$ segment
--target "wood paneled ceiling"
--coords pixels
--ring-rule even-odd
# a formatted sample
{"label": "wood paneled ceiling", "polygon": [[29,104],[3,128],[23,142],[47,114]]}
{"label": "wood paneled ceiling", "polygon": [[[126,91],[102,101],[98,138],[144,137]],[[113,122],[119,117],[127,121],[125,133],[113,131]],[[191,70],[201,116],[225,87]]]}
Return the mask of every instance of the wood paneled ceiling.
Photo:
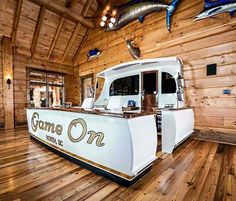
{"label": "wood paneled ceiling", "polygon": [[17,53],[33,57],[60,63],[70,64],[74,64],[77,59],[83,41],[88,33],[88,30],[95,27],[93,18],[96,14],[99,7],[99,2],[96,0],[1,0],[0,5],[0,38],[3,36],[11,37],[14,49]]}

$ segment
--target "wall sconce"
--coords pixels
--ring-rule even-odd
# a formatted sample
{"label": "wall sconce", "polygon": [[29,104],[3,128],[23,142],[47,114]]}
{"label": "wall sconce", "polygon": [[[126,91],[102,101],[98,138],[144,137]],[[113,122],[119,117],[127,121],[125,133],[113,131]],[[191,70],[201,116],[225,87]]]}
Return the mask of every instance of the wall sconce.
{"label": "wall sconce", "polygon": [[7,76],[6,77],[7,80],[6,81],[8,85],[8,89],[10,89],[11,81],[11,76],[9,75]]}

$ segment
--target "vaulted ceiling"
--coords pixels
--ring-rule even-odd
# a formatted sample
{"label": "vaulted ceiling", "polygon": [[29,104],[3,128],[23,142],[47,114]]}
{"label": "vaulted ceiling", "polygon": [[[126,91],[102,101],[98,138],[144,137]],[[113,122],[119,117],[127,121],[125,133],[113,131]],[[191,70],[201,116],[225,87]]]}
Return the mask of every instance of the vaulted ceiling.
{"label": "vaulted ceiling", "polygon": [[71,64],[75,64],[75,62],[78,58],[79,52],[83,43],[82,43],[89,29],[95,28],[95,23],[96,19],[94,18],[97,14],[100,2],[96,0],[1,0],[0,5],[0,38],[3,36],[11,37],[14,49],[17,53],[45,60],[48,60],[60,63]]}

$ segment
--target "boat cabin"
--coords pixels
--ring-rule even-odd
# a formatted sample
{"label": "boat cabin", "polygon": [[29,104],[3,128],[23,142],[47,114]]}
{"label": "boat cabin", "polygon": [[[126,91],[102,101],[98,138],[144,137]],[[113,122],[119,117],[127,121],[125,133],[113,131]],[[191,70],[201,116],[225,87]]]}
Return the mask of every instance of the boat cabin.
{"label": "boat cabin", "polygon": [[97,74],[96,78],[104,78],[104,83],[103,88],[95,103],[95,107],[103,105],[112,112],[117,112],[117,113],[131,109],[132,112],[151,111],[162,108],[180,108],[184,107],[184,96],[180,101],[177,94],[178,90],[183,90],[184,85],[178,86],[178,80],[183,80],[182,75],[182,62],[177,58],[161,58],[159,59],[151,59],[129,62],[115,66]]}

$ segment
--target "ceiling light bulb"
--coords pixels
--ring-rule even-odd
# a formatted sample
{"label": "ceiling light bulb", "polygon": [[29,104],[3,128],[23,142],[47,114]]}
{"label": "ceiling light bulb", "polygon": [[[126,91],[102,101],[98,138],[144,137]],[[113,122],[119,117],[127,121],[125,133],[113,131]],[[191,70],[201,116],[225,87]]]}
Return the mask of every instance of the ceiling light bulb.
{"label": "ceiling light bulb", "polygon": [[111,23],[108,24],[109,28],[113,28],[113,23],[109,22]]}
{"label": "ceiling light bulb", "polygon": [[113,17],[114,16],[117,14],[117,10],[113,10],[112,13]]}
{"label": "ceiling light bulb", "polygon": [[117,21],[116,20],[113,16],[110,20],[113,24]]}
{"label": "ceiling light bulb", "polygon": [[105,11],[109,11],[110,9],[110,5],[107,5],[105,9]]}
{"label": "ceiling light bulb", "polygon": [[104,27],[105,26],[105,22],[103,21],[101,21],[100,24],[101,27]]}
{"label": "ceiling light bulb", "polygon": [[107,19],[108,18],[104,15],[102,18],[102,22],[103,20],[105,22]]}

